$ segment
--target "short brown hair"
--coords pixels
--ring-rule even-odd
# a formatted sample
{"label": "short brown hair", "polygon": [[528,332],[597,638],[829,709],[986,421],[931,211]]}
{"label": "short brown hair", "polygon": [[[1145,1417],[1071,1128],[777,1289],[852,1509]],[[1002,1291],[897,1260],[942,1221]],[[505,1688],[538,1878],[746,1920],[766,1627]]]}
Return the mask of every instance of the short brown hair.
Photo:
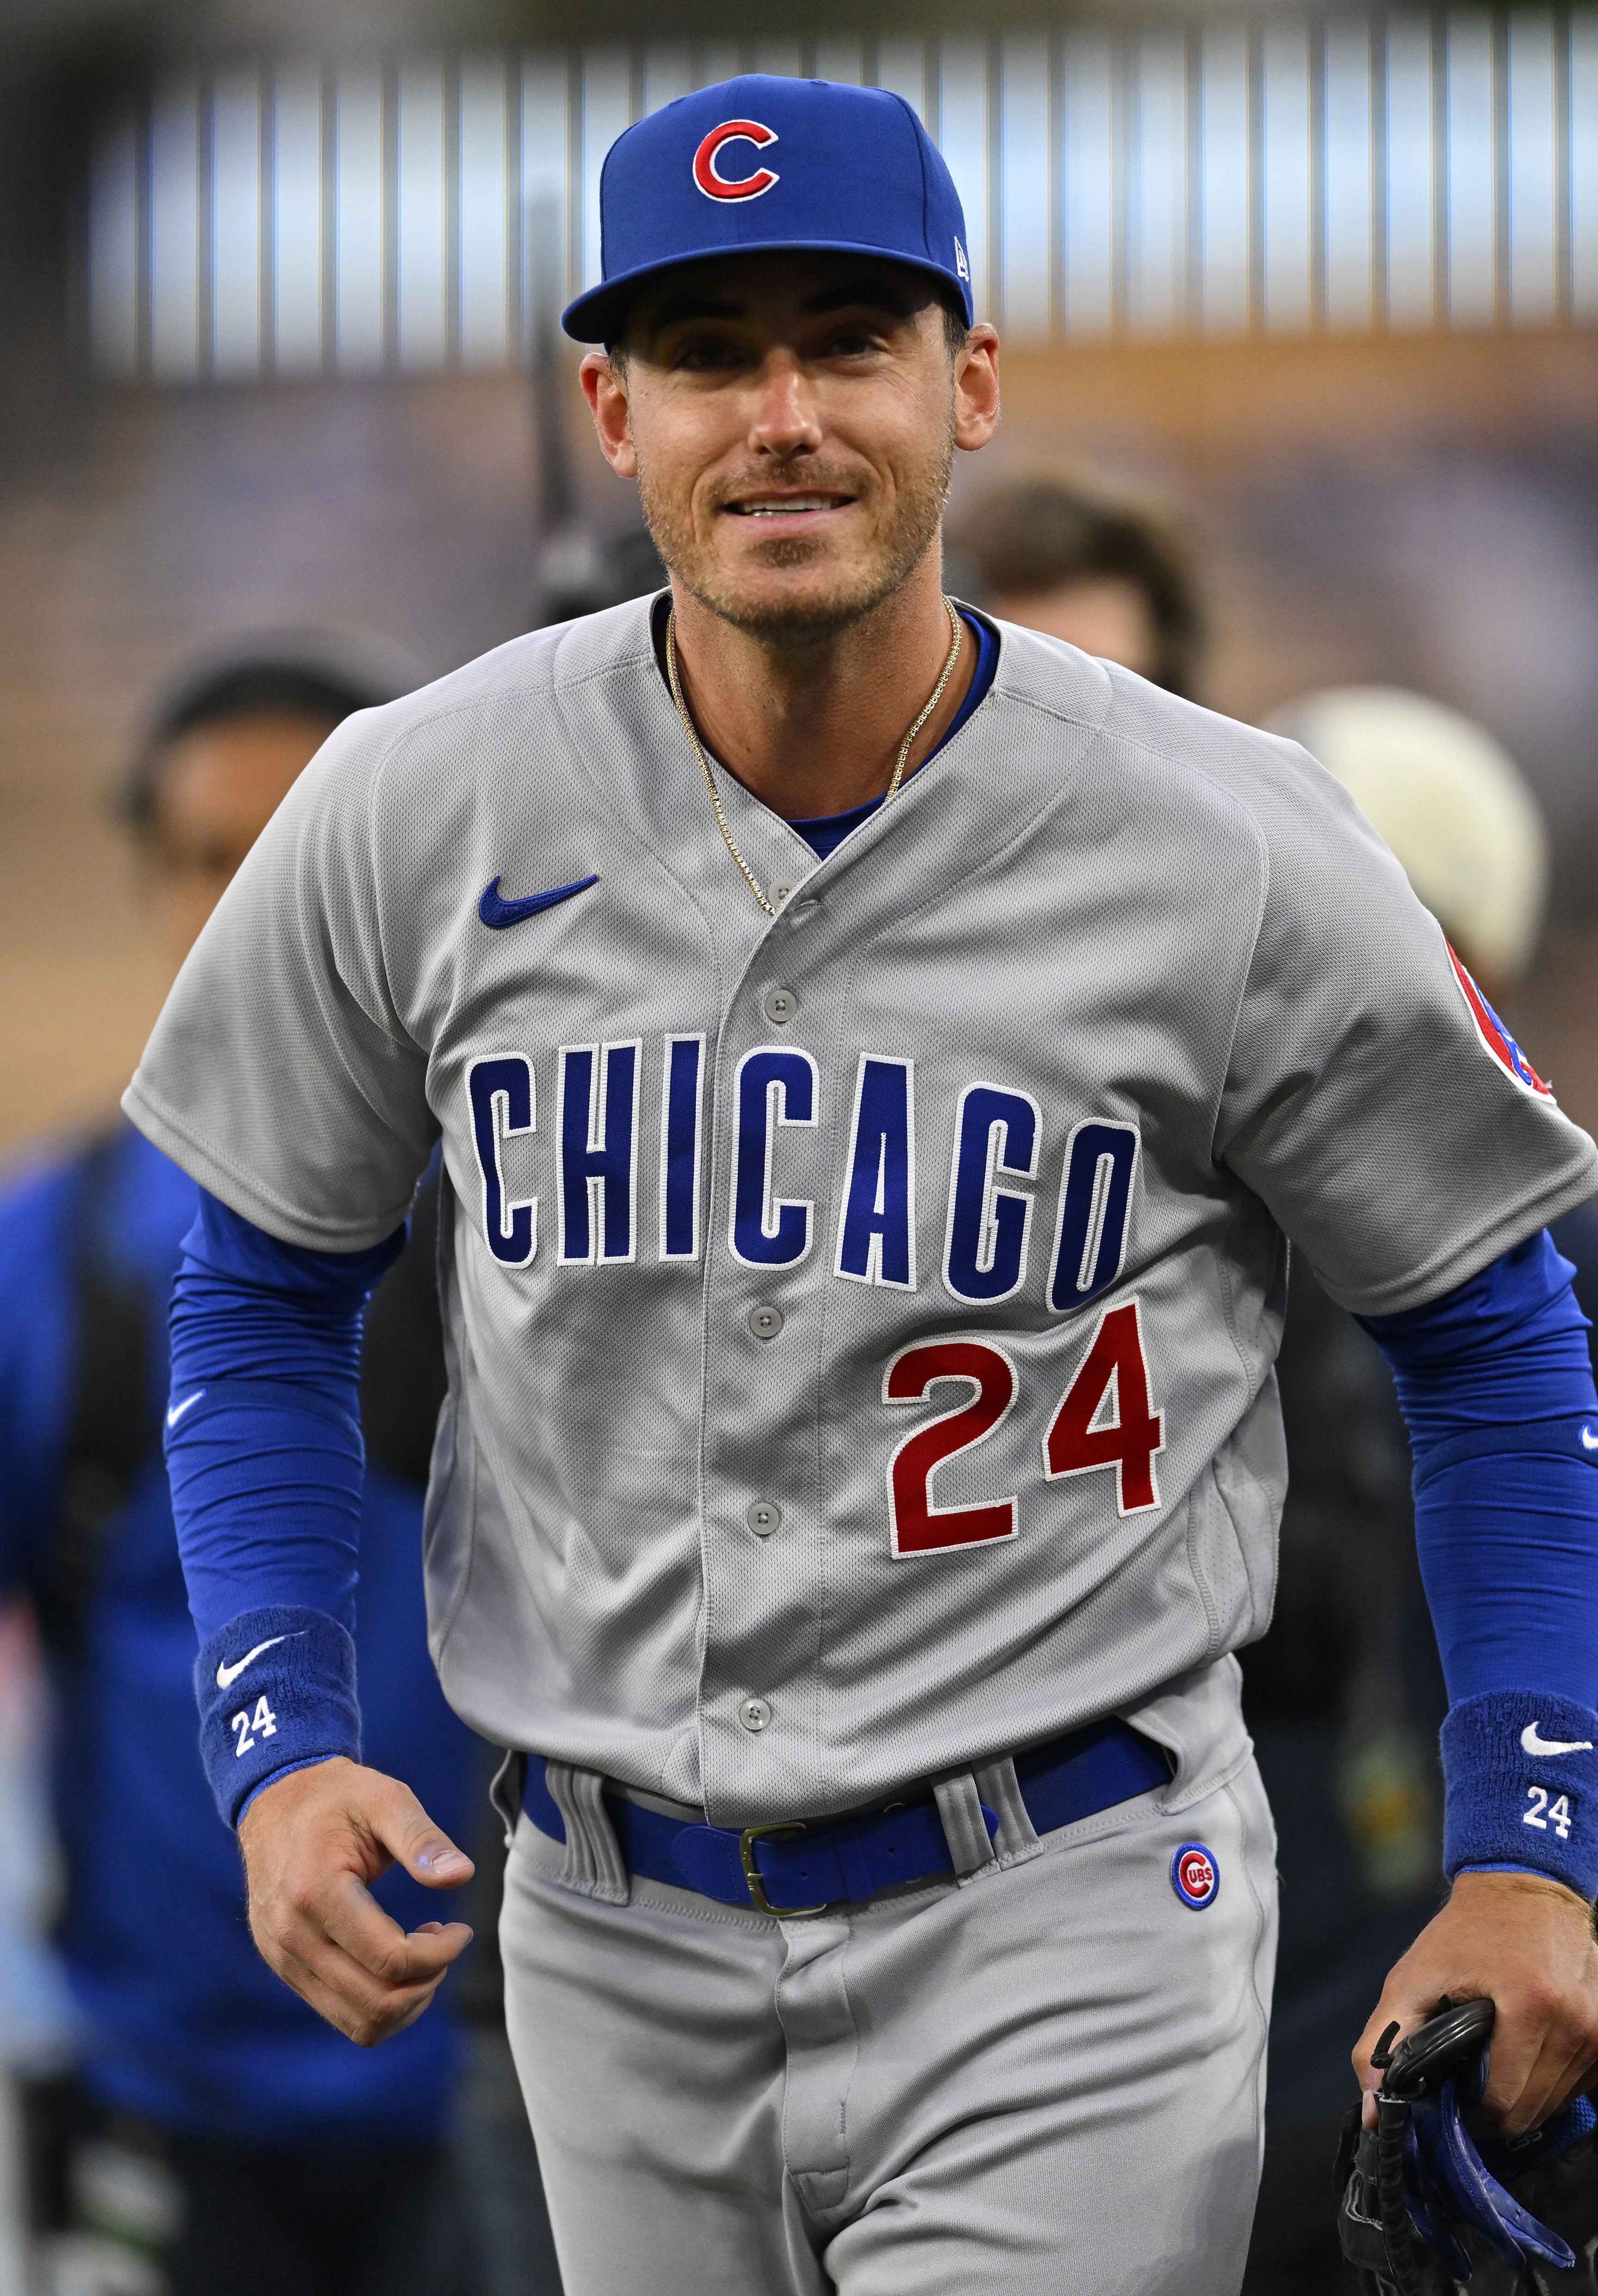
{"label": "short brown hair", "polygon": [[951,537],[956,554],[969,565],[979,588],[987,596],[1034,594],[1092,578],[1117,578],[1133,584],[1146,602],[1155,638],[1154,683],[1191,699],[1205,637],[1204,619],[1186,546],[1168,521],[1144,508],[1051,477],[1037,476],[1012,480],[988,494],[959,522]]}

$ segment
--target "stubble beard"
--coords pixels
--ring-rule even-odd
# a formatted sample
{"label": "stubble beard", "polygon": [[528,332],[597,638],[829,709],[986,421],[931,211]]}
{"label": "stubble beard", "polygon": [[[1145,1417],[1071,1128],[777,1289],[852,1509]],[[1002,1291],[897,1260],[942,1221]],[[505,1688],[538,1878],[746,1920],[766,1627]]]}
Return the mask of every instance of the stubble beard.
{"label": "stubble beard", "polygon": [[[954,453],[953,415],[930,463],[914,482],[898,489],[891,519],[874,536],[869,551],[856,565],[840,565],[824,594],[750,596],[694,529],[692,511],[655,481],[652,464],[640,453],[637,464],[641,507],[658,554],[668,570],[709,612],[748,635],[779,646],[805,646],[821,641],[866,618],[897,591],[938,541],[949,490]],[[766,544],[759,554],[762,572],[801,571],[822,557],[829,545],[797,537]],[[763,469],[758,477],[774,486],[827,489],[827,477],[805,459]]]}

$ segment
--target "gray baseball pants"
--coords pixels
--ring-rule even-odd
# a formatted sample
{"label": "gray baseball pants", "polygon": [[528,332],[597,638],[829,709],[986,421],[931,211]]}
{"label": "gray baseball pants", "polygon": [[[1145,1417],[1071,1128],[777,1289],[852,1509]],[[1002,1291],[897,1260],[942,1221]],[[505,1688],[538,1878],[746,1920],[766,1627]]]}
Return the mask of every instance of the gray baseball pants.
{"label": "gray baseball pants", "polygon": [[[651,1882],[627,1881],[592,1775],[566,1773],[567,1848],[520,1819],[509,1863],[502,1927],[510,2035],[538,2149],[568,2296],[1235,2296],[1243,2271],[1260,2160],[1266,2034],[1275,1943],[1274,1831],[1251,1758],[1225,1784],[1173,1816],[1152,1793],[1032,1841],[1013,1860],[839,1913],[784,1923]],[[1197,1839],[1215,1854],[1222,1885],[1206,1910],[1186,1907],[1168,1878],[1175,1850]]]}

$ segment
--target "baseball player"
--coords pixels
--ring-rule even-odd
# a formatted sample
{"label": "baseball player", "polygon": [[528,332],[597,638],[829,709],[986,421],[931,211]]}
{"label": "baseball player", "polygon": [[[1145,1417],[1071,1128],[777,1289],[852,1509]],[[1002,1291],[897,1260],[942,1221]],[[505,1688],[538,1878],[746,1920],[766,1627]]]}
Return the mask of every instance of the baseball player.
{"label": "baseball player", "polygon": [[1292,1238],[1400,1363],[1449,1680],[1450,1900],[1390,1979],[1377,2018],[1415,2023],[1450,1989],[1497,2003],[1489,2111],[1523,2128],[1575,2088],[1598,2054],[1598,1401],[1548,1218],[1594,1190],[1598,1150],[1558,1109],[1343,792],[1299,750],[943,598],[938,533],[954,451],[980,448],[997,420],[996,338],[972,319],[964,225],[950,176],[911,111],[889,93],[751,77],[697,92],[628,130],[604,164],[602,282],[566,312],[602,449],[639,491],[670,590],[512,644],[332,737],[237,878],[175,988],[126,1105],[205,1191],[174,1298],[169,1463],[198,1632],[202,1749],[249,1867],[253,1933],[274,1967],[362,2043],[420,2016],[465,1938],[458,1923],[402,1934],[366,1894],[389,1860],[447,1890],[467,1865],[403,1784],[363,1767],[351,1646],[360,1456],[350,1367],[362,1294],[400,1247],[415,1177],[440,1140],[448,1199],[439,1255],[450,1365],[424,1534],[434,1654],[456,1710],[512,1751],[502,1788],[516,1825],[502,1927],[510,2024],[571,2296],[1235,2291],[1254,2198],[1274,1928],[1271,1824],[1239,1717],[1234,1648],[1266,1625],[1284,1465],[1272,1372]]}

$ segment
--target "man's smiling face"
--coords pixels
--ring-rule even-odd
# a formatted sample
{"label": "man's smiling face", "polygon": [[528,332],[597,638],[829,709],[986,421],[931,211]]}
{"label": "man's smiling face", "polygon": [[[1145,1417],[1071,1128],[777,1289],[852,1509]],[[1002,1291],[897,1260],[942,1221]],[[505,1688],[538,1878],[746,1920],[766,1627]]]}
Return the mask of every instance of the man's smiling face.
{"label": "man's smiling face", "polygon": [[[943,304],[913,268],[890,262],[831,254],[764,253],[684,265],[639,295],[609,375],[625,390],[627,444],[613,462],[637,473],[644,512],[661,557],[685,587],[725,621],[771,637],[819,636],[856,619],[893,591],[937,540],[960,422],[960,374],[969,354],[954,356]],[[604,430],[604,362],[592,359],[586,380]]]}

